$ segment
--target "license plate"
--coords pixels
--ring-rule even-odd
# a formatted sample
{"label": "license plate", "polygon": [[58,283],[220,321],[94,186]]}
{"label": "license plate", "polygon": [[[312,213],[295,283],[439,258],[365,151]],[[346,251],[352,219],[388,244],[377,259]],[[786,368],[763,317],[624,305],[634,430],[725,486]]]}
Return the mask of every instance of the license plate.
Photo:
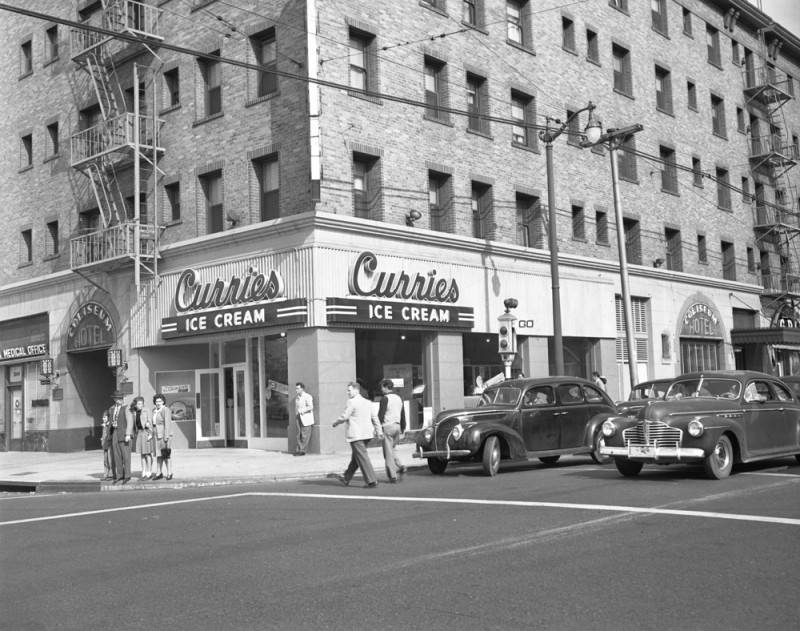
{"label": "license plate", "polygon": [[652,457],[654,453],[653,447],[649,446],[638,446],[631,445],[629,448],[629,457]]}

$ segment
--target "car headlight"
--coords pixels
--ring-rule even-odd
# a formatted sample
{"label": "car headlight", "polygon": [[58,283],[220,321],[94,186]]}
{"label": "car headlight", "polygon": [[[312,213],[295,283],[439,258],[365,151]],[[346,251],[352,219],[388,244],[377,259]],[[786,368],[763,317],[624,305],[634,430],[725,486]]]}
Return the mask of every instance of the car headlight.
{"label": "car headlight", "polygon": [[604,437],[611,437],[615,435],[616,431],[616,426],[614,422],[610,420],[606,420],[602,425],[601,430]]}
{"label": "car headlight", "polygon": [[462,435],[464,430],[462,425],[459,423],[452,428],[451,435],[453,436],[454,440],[458,440]]}
{"label": "car headlight", "polygon": [[692,437],[697,438],[703,434],[704,430],[704,425],[699,419],[693,419],[688,423],[687,430]]}
{"label": "car headlight", "polygon": [[432,437],[432,430],[429,428],[427,428],[423,430],[422,434],[422,438],[424,442],[428,443],[431,441]]}

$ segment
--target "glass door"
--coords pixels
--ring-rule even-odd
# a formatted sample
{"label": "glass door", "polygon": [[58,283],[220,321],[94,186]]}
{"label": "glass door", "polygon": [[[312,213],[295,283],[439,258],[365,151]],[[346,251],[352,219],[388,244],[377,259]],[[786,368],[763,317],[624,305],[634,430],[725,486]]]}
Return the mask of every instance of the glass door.
{"label": "glass door", "polygon": [[236,446],[233,441],[248,440],[248,424],[249,410],[246,404],[247,398],[246,388],[247,384],[246,377],[246,363],[223,366],[224,376],[224,393],[226,436],[229,446]]}
{"label": "glass door", "polygon": [[224,438],[224,429],[222,407],[222,399],[220,373],[218,369],[195,370],[196,392],[196,435],[198,441]]}

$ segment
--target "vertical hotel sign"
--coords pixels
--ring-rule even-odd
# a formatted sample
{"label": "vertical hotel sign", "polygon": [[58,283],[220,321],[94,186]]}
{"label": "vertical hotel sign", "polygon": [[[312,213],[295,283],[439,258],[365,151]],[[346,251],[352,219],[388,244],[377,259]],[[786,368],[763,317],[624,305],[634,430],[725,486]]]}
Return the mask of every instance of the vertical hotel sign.
{"label": "vertical hotel sign", "polygon": [[412,327],[460,329],[471,329],[474,324],[474,312],[472,308],[455,305],[461,294],[456,280],[441,277],[435,268],[425,274],[379,270],[377,257],[374,253],[367,251],[360,254],[350,269],[348,283],[350,295],[356,298],[328,298],[326,302],[326,313],[328,324],[363,324]]}
{"label": "vertical hotel sign", "polygon": [[166,339],[292,324],[305,324],[307,320],[307,299],[284,299],[284,281],[276,270],[264,274],[251,265],[244,276],[233,275],[227,281],[218,277],[212,282],[203,282],[198,272],[192,269],[185,269],[179,276],[172,304],[174,315],[161,320],[161,336]]}

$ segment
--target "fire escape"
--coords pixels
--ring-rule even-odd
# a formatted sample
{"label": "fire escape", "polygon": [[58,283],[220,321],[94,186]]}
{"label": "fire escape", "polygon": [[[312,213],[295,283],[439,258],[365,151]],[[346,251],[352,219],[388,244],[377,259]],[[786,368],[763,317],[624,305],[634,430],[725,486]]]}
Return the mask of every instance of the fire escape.
{"label": "fire escape", "polygon": [[[99,116],[71,135],[71,166],[86,177],[99,212],[99,221],[87,231],[72,238],[70,246],[70,266],[76,272],[107,271],[133,263],[137,290],[143,276],[155,277],[157,269],[157,195],[153,195],[153,220],[147,221],[147,199],[148,181],[154,191],[159,156],[164,150],[159,145],[159,121],[155,116],[155,97],[150,116],[142,113],[146,109],[140,87],[152,72],[141,64],[132,63],[133,88],[128,99],[121,88],[116,63],[133,55],[154,54],[153,50],[163,38],[159,34],[160,12],[156,6],[133,0],[102,0],[102,29],[135,37],[135,42],[90,30],[74,29],[70,32],[71,55],[78,69],[87,74],[99,107]],[[132,168],[132,198],[123,195],[118,173]],[[151,81],[151,89],[155,96],[155,84]]]}
{"label": "fire escape", "polygon": [[[789,138],[783,107],[794,98],[791,80],[786,74],[778,70],[770,60],[776,58],[780,44],[774,38],[768,44],[766,40],[773,28],[767,27],[759,31],[760,49],[757,59],[751,54],[745,56],[743,69],[744,91],[747,108],[750,112],[750,167],[755,185],[754,194],[750,197],[753,203],[756,240],[762,252],[761,273],[764,295],[773,299],[788,298],[793,301],[800,297],[800,259],[798,247],[800,236],[800,223],[797,204],[797,193],[787,173],[798,164],[798,148],[794,139]],[[768,201],[764,183],[765,177],[773,193],[774,201]]]}

